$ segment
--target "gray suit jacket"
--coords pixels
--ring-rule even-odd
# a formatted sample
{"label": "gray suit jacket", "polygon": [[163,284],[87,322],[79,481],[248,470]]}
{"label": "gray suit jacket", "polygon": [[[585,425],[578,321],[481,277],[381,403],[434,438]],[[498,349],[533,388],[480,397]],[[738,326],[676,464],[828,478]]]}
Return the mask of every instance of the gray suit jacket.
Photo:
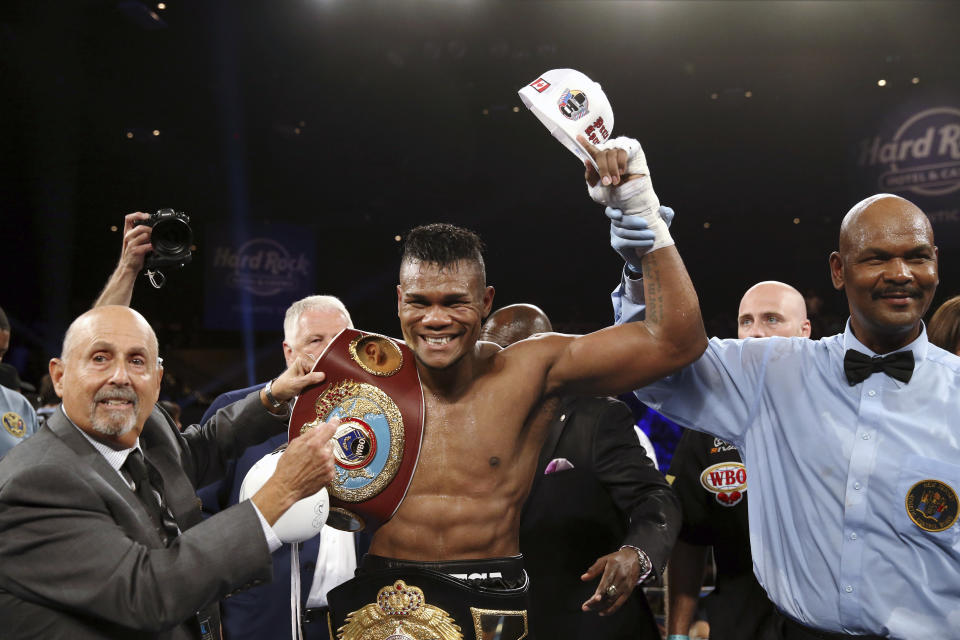
{"label": "gray suit jacket", "polygon": [[195,488],[221,477],[226,461],[249,447],[286,428],[286,422],[269,414],[262,406],[257,393],[224,408],[205,424],[192,426],[181,435],[166,414],[155,407],[140,436],[141,446],[164,480],[164,495],[183,533],[166,548],[143,506],[119,475],[58,409],[38,433],[11,451],[0,463],[0,637],[7,638],[145,638],[170,640],[197,637],[196,612],[235,591],[271,579],[272,563],[259,520],[249,501],[234,506],[206,520],[201,520]]}

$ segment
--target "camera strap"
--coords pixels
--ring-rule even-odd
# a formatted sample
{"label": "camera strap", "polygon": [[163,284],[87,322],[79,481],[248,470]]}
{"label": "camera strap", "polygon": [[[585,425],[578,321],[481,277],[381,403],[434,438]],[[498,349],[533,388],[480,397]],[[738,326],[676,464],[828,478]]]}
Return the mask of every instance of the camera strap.
{"label": "camera strap", "polygon": [[149,280],[152,286],[157,289],[161,288],[165,282],[166,278],[160,271],[156,270],[151,270],[149,269],[145,271],[145,274]]}

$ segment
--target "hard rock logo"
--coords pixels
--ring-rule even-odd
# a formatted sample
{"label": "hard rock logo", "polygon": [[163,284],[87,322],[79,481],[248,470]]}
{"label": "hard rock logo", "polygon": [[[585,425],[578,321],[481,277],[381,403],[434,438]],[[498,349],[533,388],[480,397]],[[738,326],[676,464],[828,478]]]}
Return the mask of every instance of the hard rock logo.
{"label": "hard rock logo", "polygon": [[930,196],[940,196],[960,190],[960,108],[941,106],[920,111],[907,118],[891,136],[878,135],[859,141],[858,165],[867,168],[875,167],[883,172],[878,176],[878,188],[884,192],[910,192]]}

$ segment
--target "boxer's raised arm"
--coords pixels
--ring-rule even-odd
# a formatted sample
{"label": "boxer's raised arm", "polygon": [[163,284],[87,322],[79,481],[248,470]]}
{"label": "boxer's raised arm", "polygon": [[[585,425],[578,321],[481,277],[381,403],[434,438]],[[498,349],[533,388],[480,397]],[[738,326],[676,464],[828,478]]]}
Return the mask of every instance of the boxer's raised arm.
{"label": "boxer's raised arm", "polygon": [[[598,150],[583,139],[579,140],[596,159],[599,173],[588,165],[587,179],[591,197],[602,204],[622,209],[624,216],[640,216],[654,236],[652,247],[645,253],[637,256],[643,273],[644,291],[647,306],[645,321],[612,327],[587,335],[555,342],[559,347],[547,376],[547,392],[578,393],[596,395],[613,395],[643,386],[672,373],[693,361],[705,350],[707,342],[696,293],[660,212],[659,202],[653,190],[642,149],[635,140],[617,139]],[[613,176],[626,179],[618,186]],[[623,162],[624,151],[628,162]]]}
{"label": "boxer's raised arm", "polygon": [[547,376],[547,393],[572,393],[594,395],[614,395],[638,388],[671,374],[697,359],[705,350],[707,341],[696,294],[679,254],[672,245],[646,254],[642,262],[647,313],[645,321],[629,323],[604,329],[591,334],[563,340]]}

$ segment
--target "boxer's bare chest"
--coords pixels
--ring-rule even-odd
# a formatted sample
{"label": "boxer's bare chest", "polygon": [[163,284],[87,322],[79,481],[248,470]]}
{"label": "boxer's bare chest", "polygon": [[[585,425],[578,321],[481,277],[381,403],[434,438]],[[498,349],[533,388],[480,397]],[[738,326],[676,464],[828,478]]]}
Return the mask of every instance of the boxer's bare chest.
{"label": "boxer's bare chest", "polygon": [[542,403],[539,389],[527,381],[493,379],[480,381],[455,397],[439,395],[424,387],[425,429],[416,472],[403,502],[392,520],[381,529],[374,540],[373,553],[411,558],[485,557],[515,553],[520,512],[530,486],[549,416]]}
{"label": "boxer's bare chest", "polygon": [[514,476],[524,476],[523,464],[536,446],[531,440],[530,421],[536,422],[537,397],[520,389],[512,389],[504,385],[480,384],[458,398],[444,398],[425,390],[425,430],[420,460],[428,464],[418,468],[417,475],[424,487],[436,488],[435,482],[450,487],[462,479],[467,493],[496,491],[498,485],[511,482]]}

